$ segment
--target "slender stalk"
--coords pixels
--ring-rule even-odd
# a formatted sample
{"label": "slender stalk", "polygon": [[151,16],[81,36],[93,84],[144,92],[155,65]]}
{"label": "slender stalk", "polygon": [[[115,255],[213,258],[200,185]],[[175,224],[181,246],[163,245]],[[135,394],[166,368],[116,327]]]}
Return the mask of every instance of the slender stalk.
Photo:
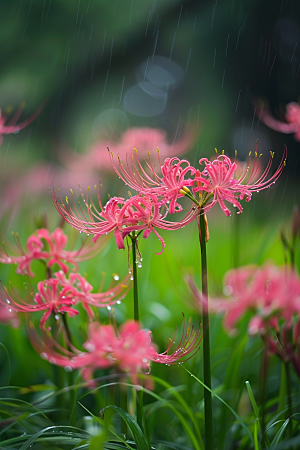
{"label": "slender stalk", "polygon": [[[127,412],[127,387],[121,385],[120,398],[120,405],[122,409],[126,412]],[[126,422],[121,418],[121,433],[126,437],[124,438],[128,439],[127,426]]]}
{"label": "slender stalk", "polygon": [[[199,218],[200,224],[200,232],[201,262],[202,284],[202,292],[203,302],[202,311],[203,333],[203,361],[204,383],[211,390],[211,379],[210,356],[210,345],[209,326],[208,303],[207,265],[206,246],[206,233],[205,218],[203,210],[200,210],[200,214]],[[205,423],[205,450],[213,450],[213,428],[212,405],[212,398],[210,390],[204,389],[204,401]]]}
{"label": "slender stalk", "polygon": [[132,255],[133,275],[133,291],[134,311],[134,319],[135,321],[139,321],[139,314],[138,293],[138,287],[137,274],[136,253],[136,237],[131,237],[132,243]]}
{"label": "slender stalk", "polygon": [[233,268],[235,268],[239,267],[240,245],[240,224],[239,222],[241,218],[235,213],[232,218],[233,219],[232,234],[232,256]]}
{"label": "slender stalk", "polygon": [[267,378],[269,363],[269,355],[267,345],[267,340],[263,345],[263,349],[261,365],[260,376],[261,383],[260,392],[261,414],[261,423],[262,445],[262,449],[267,448],[266,424],[266,420],[265,418],[266,414],[266,410],[265,405],[266,407],[267,391]]}
{"label": "slender stalk", "polygon": [[[72,372],[68,372],[68,382],[70,387],[73,386],[69,393],[70,409],[71,414],[70,416],[69,423],[71,426],[75,426],[76,422],[76,395],[77,389],[75,389],[74,382],[75,381],[74,372],[70,371]],[[72,339],[71,334],[68,323],[66,314],[61,314],[68,341],[67,344],[67,349],[70,350],[70,344],[72,343]]]}
{"label": "slender stalk", "polygon": [[289,429],[290,439],[292,436],[292,403],[291,388],[291,384],[290,363],[289,361],[285,362],[284,362],[286,377],[287,395],[288,407],[287,414],[287,418],[290,418],[289,425],[288,423]]}
{"label": "slender stalk", "polygon": [[[132,236],[134,237],[131,237],[132,245],[132,256],[133,278],[133,290],[134,312],[134,319],[135,321],[139,321],[139,314],[138,291],[137,268],[137,261],[136,263],[137,254],[136,250],[137,240],[136,236]],[[140,400],[137,394],[136,399],[136,410],[137,422],[141,429],[143,429],[142,416],[143,418],[143,405],[142,396]]]}

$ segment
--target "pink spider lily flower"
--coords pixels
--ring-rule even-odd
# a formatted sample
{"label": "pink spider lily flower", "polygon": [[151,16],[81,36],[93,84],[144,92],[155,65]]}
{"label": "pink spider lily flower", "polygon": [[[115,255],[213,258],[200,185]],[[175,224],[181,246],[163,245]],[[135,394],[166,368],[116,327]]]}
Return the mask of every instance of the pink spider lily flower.
{"label": "pink spider lily flower", "polygon": [[[155,234],[162,244],[162,250],[155,254],[159,255],[163,253],[165,246],[164,241],[155,228],[170,230],[174,230],[182,228],[194,220],[198,213],[196,210],[191,209],[181,221],[175,222],[165,220],[168,210],[165,205],[161,205],[158,199],[155,195],[147,195],[143,196],[136,196],[131,198],[131,204],[139,213],[139,221],[137,225],[132,226],[128,226],[124,229],[126,234],[133,231],[140,231],[144,230],[142,236],[146,240],[152,231]],[[164,213],[161,213],[162,208],[165,210]]]}
{"label": "pink spider lily flower", "polygon": [[87,209],[86,215],[79,204],[79,211],[74,200],[72,191],[72,197],[73,209],[67,197],[66,198],[66,205],[60,195],[60,204],[58,201],[54,189],[52,190],[52,199],[57,210],[72,227],[77,229],[81,232],[89,234],[94,234],[93,241],[96,242],[101,235],[110,233],[113,230],[118,249],[124,249],[124,227],[139,222],[131,206],[130,199],[126,201],[122,198],[114,197],[109,200],[103,208],[99,193],[98,194],[98,201],[100,208],[100,212],[96,207],[90,196],[90,192],[89,188],[86,200],[82,195],[84,203]]}
{"label": "pink spider lily flower", "polygon": [[35,112],[34,114],[27,119],[22,122],[17,124],[17,122],[22,112],[23,108],[21,107],[19,108],[15,114],[7,124],[8,116],[3,114],[0,108],[0,146],[3,142],[3,135],[6,134],[16,133],[27,126],[32,122],[34,121],[37,116],[38,116],[45,105],[45,101]]}
{"label": "pink spider lily flower", "polygon": [[[76,302],[72,293],[68,287],[63,287],[60,290],[60,280],[53,278],[38,282],[37,287],[38,292],[34,295],[32,293],[34,303],[27,303],[20,298],[13,289],[14,298],[10,295],[4,286],[4,290],[7,296],[6,306],[7,308],[17,312],[28,313],[32,312],[45,311],[40,323],[40,328],[45,329],[45,325],[52,312],[55,314],[62,313],[66,313],[71,317],[76,316],[79,312],[73,308]],[[48,326],[48,330],[52,329]]]}
{"label": "pink spider lily flower", "polygon": [[[121,158],[134,154],[134,148],[138,148],[142,157],[147,157],[148,152],[153,152],[158,146],[161,156],[165,158],[174,155],[178,156],[188,151],[194,140],[194,134],[189,130],[186,131],[182,138],[173,144],[168,144],[166,137],[166,131],[147,127],[134,128],[130,128],[123,133],[120,140],[109,142],[110,149],[113,153],[118,154]],[[71,170],[100,170],[101,172],[112,172],[113,168],[106,150],[108,144],[108,140],[101,139],[90,147],[85,154],[74,157],[72,151],[72,157],[68,154],[63,153],[64,157],[63,163]]]}
{"label": "pink spider lily flower", "polygon": [[[152,231],[156,235],[162,244],[162,252],[164,248],[164,242],[155,228],[166,229],[178,229],[183,227],[195,219],[197,212],[195,209],[190,209],[187,214],[181,221],[173,222],[164,220],[167,213],[166,205],[160,201],[156,195],[138,195],[125,200],[122,198],[112,197],[103,208],[99,193],[98,194],[98,201],[100,208],[100,212],[96,207],[90,196],[90,189],[85,199],[81,193],[87,212],[86,214],[81,207],[77,208],[72,194],[72,206],[67,197],[65,203],[61,197],[59,202],[53,188],[52,195],[53,201],[58,211],[71,226],[79,230],[88,234],[94,234],[93,241],[96,242],[100,235],[114,231],[114,235],[118,249],[125,249],[124,238],[133,231],[144,231],[143,238],[147,239]],[[163,207],[164,212],[161,211]]]}
{"label": "pink spider lily flower", "polygon": [[137,373],[150,373],[150,362],[156,358],[157,353],[151,341],[151,336],[150,338],[151,331],[140,330],[140,327],[138,323],[131,320],[128,320],[121,328],[119,336],[112,342],[112,355],[118,363],[120,369],[124,372],[130,373],[134,383],[137,383]]}
{"label": "pink spider lily flower", "polygon": [[226,312],[224,323],[225,327],[230,330],[234,328],[239,319],[248,311],[252,311],[255,315],[250,322],[248,328],[250,334],[265,334],[268,329],[273,329],[275,333],[279,331],[279,321],[283,320],[287,327],[292,326],[294,314],[299,315],[300,309],[300,280],[298,275],[288,267],[279,268],[271,265],[267,265],[261,268],[258,268],[254,266],[241,268],[229,271],[225,278],[225,291],[230,296],[230,300],[220,300],[211,302],[211,307],[219,311]]}
{"label": "pink spider lily flower", "polygon": [[[110,307],[117,303],[121,303],[121,300],[124,299],[131,286],[129,283],[130,274],[127,274],[123,280],[114,287],[110,287],[107,291],[95,293],[91,293],[93,287],[83,276],[78,273],[70,273],[69,277],[68,279],[62,270],[61,272],[55,273],[55,277],[60,281],[60,285],[72,296],[76,304],[80,302],[88,314],[90,320],[94,318],[94,313],[91,307],[101,308]],[[118,275],[115,275],[116,279],[120,279]]]}
{"label": "pink spider lily flower", "polygon": [[[148,172],[143,168],[137,156],[137,151],[132,158],[132,163],[127,160],[125,167],[118,156],[120,170],[118,169],[113,160],[113,154],[110,152],[111,161],[115,171],[125,184],[142,194],[146,195],[153,194],[162,197],[162,203],[170,202],[169,209],[170,214],[181,211],[182,207],[175,201],[179,198],[184,196],[181,191],[184,186],[192,186],[195,182],[189,178],[185,178],[188,173],[192,176],[197,172],[195,168],[191,166],[187,160],[181,160],[177,158],[167,158],[161,167],[162,177],[159,177],[155,171],[150,159],[147,163]],[[160,165],[159,154],[158,161]]]}
{"label": "pink spider lily flower", "polygon": [[122,371],[128,373],[134,382],[136,382],[138,373],[150,373],[150,361],[166,364],[173,364],[183,362],[182,358],[193,356],[198,349],[201,339],[199,339],[200,328],[195,334],[192,328],[184,332],[178,347],[172,354],[168,354],[173,344],[173,338],[168,348],[164,353],[158,354],[155,348],[155,345],[151,343],[150,331],[141,330],[139,324],[133,321],[129,320],[121,328],[120,333],[111,325],[102,325],[96,322],[88,324],[88,340],[82,345],[87,352],[81,352],[72,346],[72,351],[64,349],[52,338],[45,334],[42,340],[39,338],[32,325],[29,330],[29,334],[34,347],[41,355],[45,359],[49,360],[50,363],[73,369],[83,369],[82,375],[85,381],[90,381],[95,370],[112,366],[116,366]]}
{"label": "pink spider lily flower", "polygon": [[258,110],[257,114],[262,122],[267,126],[273,130],[281,133],[288,134],[294,134],[294,139],[300,143],[300,105],[295,102],[291,102],[286,105],[286,109],[285,116],[286,122],[279,121],[272,116],[268,109],[264,108]]}
{"label": "pink spider lily flower", "polygon": [[209,211],[217,202],[226,216],[230,216],[231,212],[224,202],[229,202],[238,209],[238,214],[242,213],[242,207],[239,201],[245,198],[248,203],[251,200],[252,192],[258,192],[269,187],[274,184],[281,174],[286,163],[287,151],[285,147],[281,161],[276,171],[271,177],[267,179],[272,163],[274,153],[271,152],[267,166],[261,175],[257,179],[257,174],[260,169],[260,165],[256,163],[258,156],[256,151],[254,162],[251,170],[249,174],[250,159],[251,153],[249,155],[249,162],[243,174],[237,180],[234,175],[238,165],[225,155],[218,156],[214,161],[209,161],[206,157],[199,160],[200,165],[204,162],[205,168],[202,172],[198,171],[195,178],[196,186],[193,190],[194,193],[200,191],[200,200],[199,204],[205,213]]}
{"label": "pink spider lily flower", "polygon": [[14,235],[17,246],[17,248],[13,248],[13,252],[21,254],[21,256],[13,256],[9,255],[5,248],[0,249],[0,262],[6,264],[16,264],[17,268],[16,272],[22,275],[28,274],[31,277],[35,276],[30,266],[33,260],[41,260],[45,261],[48,268],[50,268],[56,263],[66,274],[70,269],[64,262],[74,264],[74,270],[78,270],[78,262],[86,260],[94,256],[102,249],[106,242],[105,238],[96,246],[90,243],[83,242],[81,246],[78,250],[64,250],[67,244],[68,238],[63,232],[61,228],[57,228],[54,232],[50,233],[47,229],[42,228],[35,231],[28,239],[26,245],[26,250],[24,250],[20,242],[18,234]]}

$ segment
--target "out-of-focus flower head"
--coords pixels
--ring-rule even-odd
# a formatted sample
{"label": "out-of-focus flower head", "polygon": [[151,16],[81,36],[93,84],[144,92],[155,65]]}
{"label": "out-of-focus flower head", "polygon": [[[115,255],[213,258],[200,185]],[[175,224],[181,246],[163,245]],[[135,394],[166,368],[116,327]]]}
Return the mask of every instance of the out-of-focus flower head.
{"label": "out-of-focus flower head", "polygon": [[183,335],[177,348],[172,354],[170,352],[174,339],[170,340],[170,344],[165,352],[158,354],[155,348],[155,344],[151,343],[150,331],[140,330],[140,325],[136,322],[130,320],[124,323],[119,332],[113,325],[103,325],[97,322],[93,322],[88,325],[88,340],[82,345],[87,352],[81,352],[72,346],[72,351],[64,349],[52,338],[46,333],[41,340],[31,323],[29,329],[29,333],[32,343],[36,350],[44,359],[48,359],[50,363],[72,369],[82,369],[82,377],[87,381],[91,380],[95,370],[112,366],[116,366],[123,372],[127,372],[134,382],[137,382],[137,375],[141,373],[149,373],[151,361],[159,363],[172,364],[183,362],[191,357],[198,351],[201,338],[199,338],[200,330],[194,332],[193,326],[183,331]]}
{"label": "out-of-focus flower head", "polygon": [[3,114],[0,108],[0,146],[3,142],[3,134],[9,134],[16,133],[27,126],[34,121],[37,116],[38,116],[45,105],[45,101],[35,112],[34,114],[22,122],[16,124],[24,108],[24,105],[21,105],[20,107],[10,120],[11,121],[7,122],[10,114],[13,109],[9,107],[8,114]]}
{"label": "out-of-focus flower head", "polygon": [[288,328],[292,326],[294,317],[300,313],[300,279],[296,272],[287,266],[279,267],[268,264],[260,268],[255,266],[244,267],[229,271],[225,277],[224,286],[224,290],[230,299],[219,300],[210,302],[212,309],[225,312],[224,324],[227,329],[231,330],[235,328],[236,324],[245,313],[249,311],[254,315],[248,326],[249,334],[255,334],[260,333],[262,336],[272,329],[275,333],[279,331],[279,323],[283,321]]}
{"label": "out-of-focus flower head", "polygon": [[63,153],[63,164],[71,170],[97,170],[102,173],[107,172],[112,172],[113,170],[107,150],[107,145],[109,145],[110,149],[114,154],[118,154],[121,158],[130,157],[134,154],[134,149],[137,148],[142,158],[146,158],[149,152],[153,152],[158,147],[162,157],[166,158],[172,155],[178,156],[188,151],[193,143],[194,139],[194,135],[191,130],[187,130],[181,139],[171,144],[167,142],[166,132],[160,129],[145,127],[134,127],[127,130],[123,133],[120,140],[110,142],[104,139],[97,142],[90,147],[85,154],[75,156]]}
{"label": "out-of-focus flower head", "polygon": [[33,278],[34,274],[31,269],[31,264],[33,260],[41,260],[45,261],[48,268],[51,268],[56,263],[65,274],[70,270],[65,261],[74,265],[74,271],[78,269],[78,262],[86,260],[96,255],[106,244],[108,239],[104,237],[96,246],[91,243],[83,242],[81,246],[78,250],[64,250],[67,244],[68,238],[64,233],[61,228],[57,228],[54,232],[50,233],[47,229],[42,228],[37,230],[27,239],[26,250],[23,249],[18,235],[13,233],[17,246],[16,248],[13,248],[13,253],[20,253],[16,256],[11,256],[7,251],[5,245],[0,251],[0,263],[9,264],[16,264],[17,268],[16,272],[22,275],[27,274]]}
{"label": "out-of-focus flower head", "polygon": [[294,139],[300,143],[300,105],[295,102],[291,102],[286,105],[285,116],[286,122],[280,121],[273,117],[269,110],[264,105],[260,108],[257,107],[255,110],[257,115],[264,124],[275,131],[286,134],[294,134]]}

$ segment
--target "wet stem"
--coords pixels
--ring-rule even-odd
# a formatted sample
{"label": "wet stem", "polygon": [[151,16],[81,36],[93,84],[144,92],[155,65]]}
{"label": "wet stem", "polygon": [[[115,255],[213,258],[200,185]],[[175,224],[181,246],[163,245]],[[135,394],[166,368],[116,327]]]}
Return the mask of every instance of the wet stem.
{"label": "wet stem", "polygon": [[[199,217],[200,227],[200,234],[199,234],[201,253],[201,264],[202,286],[202,296],[204,300],[202,308],[203,336],[203,361],[204,383],[211,390],[211,379],[210,356],[210,345],[209,326],[208,303],[207,265],[206,246],[206,235],[205,218],[203,210],[201,208]],[[211,393],[208,389],[204,389],[204,402],[205,424],[205,450],[213,450],[213,428],[212,405],[212,397]]]}
{"label": "wet stem", "polygon": [[135,321],[139,321],[139,314],[138,293],[138,285],[137,276],[136,249],[137,240],[136,236],[131,238],[132,242],[132,256],[133,276],[133,292],[134,312],[134,319]]}
{"label": "wet stem", "polygon": [[[132,247],[131,245],[132,251],[132,257],[133,291],[134,313],[134,320],[139,322],[139,313],[138,294],[138,290],[137,267],[137,238],[135,235],[131,236]],[[143,404],[142,397],[138,398],[138,395],[136,395],[136,410],[137,422],[141,429],[143,429],[142,423],[143,411]]]}

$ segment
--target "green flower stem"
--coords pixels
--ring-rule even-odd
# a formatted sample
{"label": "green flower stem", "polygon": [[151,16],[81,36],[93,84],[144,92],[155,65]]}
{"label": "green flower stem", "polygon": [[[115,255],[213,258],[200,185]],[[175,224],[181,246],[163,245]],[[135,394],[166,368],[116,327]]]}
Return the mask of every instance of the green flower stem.
{"label": "green flower stem", "polygon": [[240,263],[240,217],[235,213],[232,218],[233,219],[232,234],[232,258],[233,268],[235,268],[239,267]]}
{"label": "green flower stem", "polygon": [[292,435],[292,401],[291,386],[291,382],[290,363],[289,361],[285,362],[284,363],[286,376],[287,396],[288,405],[287,414],[287,418],[290,418],[289,424],[288,424],[290,436],[289,436],[291,439]]}
{"label": "green flower stem", "polygon": [[[127,412],[127,387],[126,385],[124,386],[121,385],[120,400],[120,405],[123,410],[123,411]],[[121,418],[121,433],[126,437],[124,438],[128,439],[128,434],[127,425],[125,421]]]}
{"label": "green flower stem", "polygon": [[[69,423],[71,426],[75,426],[76,422],[76,396],[77,388],[75,391],[74,383],[75,381],[74,372],[68,372],[68,382],[69,386],[73,386],[73,389],[70,389],[69,396],[70,408],[71,414],[70,418]],[[61,315],[66,333],[68,339],[67,348],[69,350],[71,350],[70,345],[72,343],[72,339],[71,334],[68,323],[66,314],[61,314]]]}
{"label": "green flower stem", "polygon": [[211,381],[210,354],[209,318],[208,309],[208,295],[207,272],[206,240],[205,219],[203,211],[201,209],[199,218],[200,224],[200,233],[201,261],[202,283],[202,295],[204,300],[202,308],[203,336],[203,357],[204,379],[204,384],[211,390],[205,389],[204,392],[205,432],[205,450],[213,450],[213,425],[212,408]]}
{"label": "green flower stem", "polygon": [[134,311],[134,319],[135,321],[139,321],[139,314],[138,293],[138,287],[137,274],[136,253],[136,244],[137,240],[136,237],[131,237],[132,243],[132,257],[133,277],[133,291]]}
{"label": "green flower stem", "polygon": [[267,341],[263,345],[263,350],[261,364],[260,377],[261,383],[260,392],[261,414],[261,423],[262,445],[262,449],[267,448],[268,439],[266,433],[266,409],[265,411],[267,396],[267,379],[269,363],[269,355],[267,345]]}
{"label": "green flower stem", "polygon": [[[137,269],[137,265],[136,261],[137,255],[136,249],[137,243],[137,238],[134,234],[134,236],[131,236],[132,246],[132,258],[133,290],[134,312],[134,319],[135,321],[139,321],[139,313],[138,294],[138,290]],[[141,399],[140,401],[137,394],[136,399],[136,410],[137,422],[141,429],[143,429],[142,419],[143,415],[143,403]]]}

